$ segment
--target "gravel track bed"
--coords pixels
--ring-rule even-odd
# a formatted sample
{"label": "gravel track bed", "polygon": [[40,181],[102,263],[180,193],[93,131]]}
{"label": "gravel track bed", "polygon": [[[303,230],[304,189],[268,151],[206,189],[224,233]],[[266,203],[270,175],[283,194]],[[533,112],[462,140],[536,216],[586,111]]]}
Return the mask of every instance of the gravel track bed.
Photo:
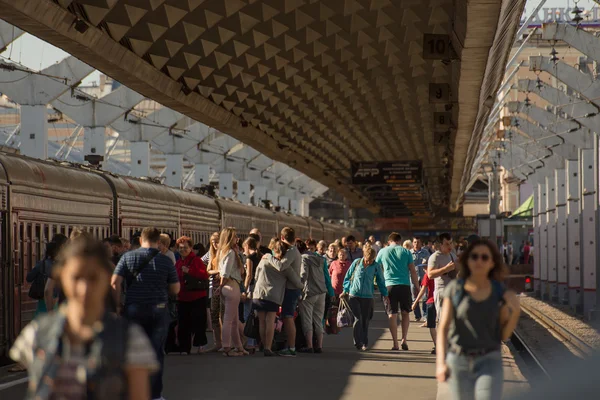
{"label": "gravel track bed", "polygon": [[568,306],[550,304],[522,294],[520,298],[521,303],[528,307],[539,311],[547,316],[568,330],[573,334],[595,349],[600,351],[600,334],[596,328],[581,320],[581,317],[575,315]]}
{"label": "gravel track bed", "polygon": [[580,359],[571,351],[568,345],[552,335],[548,330],[530,317],[527,313],[522,313],[517,326],[517,329],[522,339],[539,360],[550,375],[564,368],[566,363],[574,363]]}

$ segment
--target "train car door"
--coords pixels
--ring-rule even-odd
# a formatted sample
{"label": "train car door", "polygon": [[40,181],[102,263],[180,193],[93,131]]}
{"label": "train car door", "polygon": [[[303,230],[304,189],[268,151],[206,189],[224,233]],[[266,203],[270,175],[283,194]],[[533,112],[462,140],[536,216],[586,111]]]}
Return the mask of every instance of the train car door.
{"label": "train car door", "polygon": [[10,283],[12,287],[12,318],[9,319],[10,327],[10,336],[9,338],[11,342],[17,337],[21,329],[21,294],[22,278],[20,273],[22,260],[21,259],[21,249],[22,243],[20,239],[26,234],[23,224],[19,223],[18,213],[12,213],[12,256],[13,263],[12,263]]}
{"label": "train car door", "polygon": [[0,366],[4,359],[7,355],[9,342],[8,341],[10,329],[10,311],[11,307],[10,300],[11,296],[9,294],[12,290],[9,283],[10,281],[10,267],[8,254],[9,244],[5,243],[5,238],[10,236],[6,231],[7,227],[6,214],[7,213],[3,212],[0,215],[0,299]]}

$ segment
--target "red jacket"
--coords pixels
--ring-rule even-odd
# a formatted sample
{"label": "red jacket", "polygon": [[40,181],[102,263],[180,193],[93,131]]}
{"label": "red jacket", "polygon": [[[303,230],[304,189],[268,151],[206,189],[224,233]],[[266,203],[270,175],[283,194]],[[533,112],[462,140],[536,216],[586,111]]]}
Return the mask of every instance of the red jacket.
{"label": "red jacket", "polygon": [[200,279],[208,279],[209,276],[205,265],[202,261],[200,257],[196,256],[193,251],[184,259],[179,259],[175,265],[178,277],[181,285],[181,289],[178,295],[178,301],[188,302],[196,300],[207,296],[207,291],[187,291],[185,287],[183,267],[186,266],[189,268],[188,274],[193,277]]}

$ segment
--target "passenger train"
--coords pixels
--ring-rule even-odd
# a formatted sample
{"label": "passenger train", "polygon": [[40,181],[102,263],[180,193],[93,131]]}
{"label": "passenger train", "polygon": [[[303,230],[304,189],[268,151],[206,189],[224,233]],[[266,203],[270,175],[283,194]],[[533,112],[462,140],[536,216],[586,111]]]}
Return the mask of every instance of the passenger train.
{"label": "passenger train", "polygon": [[0,153],[0,239],[1,243],[0,308],[0,363],[7,360],[6,355],[9,347],[24,326],[32,320],[37,302],[28,297],[29,284],[25,280],[27,273],[44,254],[45,245],[57,232],[68,236],[75,226],[92,233],[100,239],[113,234],[126,238],[148,226],[153,226],[175,237],[186,234],[196,243],[208,244],[210,235],[224,227],[235,226],[240,237],[245,238],[252,228],[258,228],[266,242],[285,226],[293,227],[299,238],[331,241],[351,233],[349,228],[263,208],[245,205],[229,200],[215,199],[193,192],[173,188],[146,180],[121,176],[79,165],[54,161],[43,161],[15,155]]}

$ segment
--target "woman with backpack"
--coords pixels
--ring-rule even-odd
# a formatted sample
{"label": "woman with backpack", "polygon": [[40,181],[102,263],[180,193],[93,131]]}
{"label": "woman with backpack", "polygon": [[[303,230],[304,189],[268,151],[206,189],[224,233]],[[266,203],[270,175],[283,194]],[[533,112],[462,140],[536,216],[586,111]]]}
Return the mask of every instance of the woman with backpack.
{"label": "woman with backpack", "polygon": [[520,311],[519,301],[515,293],[505,290],[502,284],[505,267],[502,255],[493,243],[484,239],[479,239],[472,242],[460,257],[458,278],[449,283],[444,292],[440,323],[437,338],[437,362],[436,377],[441,382],[448,380],[453,399],[465,400],[498,400],[502,398],[503,372],[501,349],[501,342],[508,339],[512,334],[517,323]]}
{"label": "woman with backpack", "polygon": [[51,275],[54,262],[62,244],[52,241],[46,244],[45,258],[39,261],[31,271],[26,275],[26,281],[31,284],[29,295],[33,299],[38,300],[34,317],[44,313],[48,311],[44,297],[44,292],[47,279]]}
{"label": "woman with backpack", "polygon": [[136,400],[146,400],[150,398],[150,373],[158,369],[156,357],[147,337],[140,327],[106,311],[106,297],[110,290],[110,280],[113,272],[110,260],[103,245],[97,241],[84,236],[72,241],[60,252],[53,269],[53,278],[59,282],[67,300],[56,312],[41,315],[23,329],[10,351],[9,357],[27,367],[29,378],[27,398],[43,400],[65,398],[99,400],[129,399]]}

